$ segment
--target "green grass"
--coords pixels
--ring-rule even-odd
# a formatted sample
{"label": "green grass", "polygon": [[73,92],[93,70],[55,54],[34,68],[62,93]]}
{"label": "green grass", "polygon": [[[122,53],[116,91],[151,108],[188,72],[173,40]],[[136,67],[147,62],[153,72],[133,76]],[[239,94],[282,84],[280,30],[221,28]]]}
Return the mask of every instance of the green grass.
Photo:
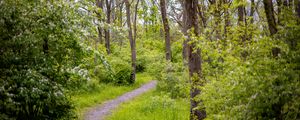
{"label": "green grass", "polygon": [[125,86],[118,86],[110,84],[100,84],[95,86],[95,90],[94,88],[93,91],[89,92],[84,92],[75,94],[71,96],[71,99],[74,104],[75,104],[76,114],[78,115],[79,119],[83,119],[84,112],[85,113],[88,109],[89,108],[95,106],[104,102],[105,101],[116,98],[117,97],[127,92],[139,87],[144,84],[148,82],[153,79],[147,74],[145,73],[140,73],[135,77],[137,77],[136,81],[133,85]]}
{"label": "green grass", "polygon": [[154,91],[150,91],[138,97],[132,101],[123,104],[116,110],[115,110],[111,116],[108,116],[107,120],[160,120],[188,120],[189,118],[189,101],[186,99],[172,99],[169,97],[165,95],[160,95],[158,92]]}

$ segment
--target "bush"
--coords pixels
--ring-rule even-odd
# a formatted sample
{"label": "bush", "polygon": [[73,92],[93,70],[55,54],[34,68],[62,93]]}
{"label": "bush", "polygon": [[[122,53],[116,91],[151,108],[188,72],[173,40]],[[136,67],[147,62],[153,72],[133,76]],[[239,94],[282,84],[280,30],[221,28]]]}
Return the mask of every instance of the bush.
{"label": "bush", "polygon": [[[294,120],[299,118],[300,112],[299,110],[300,106],[299,71],[300,51],[299,42],[297,49],[293,50],[284,42],[266,37],[256,41],[253,41],[245,47],[235,45],[234,48],[227,48],[231,50],[225,50],[219,54],[220,52],[214,49],[213,43],[209,43],[205,45],[202,45],[204,49],[203,58],[206,59],[210,58],[212,62],[203,62],[203,74],[207,82],[205,86],[202,87],[202,93],[199,97],[204,103],[208,119],[279,119]],[[276,56],[272,53],[273,48],[278,48],[281,50],[280,55]],[[245,50],[249,53],[247,57],[241,55]],[[217,61],[220,55],[223,59],[222,63]]]}
{"label": "bush", "polygon": [[58,119],[65,118],[69,119],[75,117],[73,111],[72,112],[73,107],[65,95],[62,86],[48,79],[40,74],[36,71],[30,69],[22,71],[14,70],[6,73],[9,75],[14,75],[8,79],[10,80],[1,80],[0,95],[1,99],[0,102],[0,106],[1,115],[2,119],[21,119],[25,120],[36,119]]}
{"label": "bush", "polygon": [[186,70],[182,63],[178,63],[166,62],[164,59],[163,61],[159,61],[149,64],[149,67],[147,67],[147,71],[158,80],[157,90],[158,90],[164,93],[169,94],[171,98],[176,98],[181,97],[185,98],[187,97],[189,92],[189,88],[188,75]]}
{"label": "bush", "polygon": [[134,82],[134,81],[131,77],[131,72],[132,74],[131,69],[131,67],[123,67],[122,69],[121,67],[115,75],[116,76],[115,80],[115,83],[120,84],[128,84],[126,85],[130,84],[133,84]]}
{"label": "bush", "polygon": [[83,22],[89,18],[83,14],[79,13],[78,9],[82,4],[78,2],[76,3],[68,1],[25,1],[19,0],[15,1],[7,0],[2,0],[0,3],[0,51],[0,101],[0,115],[1,119],[20,119],[24,120],[39,119],[70,119],[74,117],[72,113],[73,106],[69,101],[64,89],[74,87],[68,85],[76,85],[76,87],[85,80],[82,76],[79,71],[73,73],[68,70],[80,65],[86,54],[84,48],[84,43],[79,43],[88,36],[77,29],[83,29],[84,25],[87,29],[90,24]]}
{"label": "bush", "polygon": [[126,85],[133,84],[134,82],[131,78],[132,69],[128,62],[123,60],[118,57],[112,57],[108,59],[111,59],[109,63],[108,62],[107,60],[104,61],[102,65],[98,65],[96,68],[98,72],[96,74],[98,77],[100,81],[100,82],[111,83],[119,85]]}

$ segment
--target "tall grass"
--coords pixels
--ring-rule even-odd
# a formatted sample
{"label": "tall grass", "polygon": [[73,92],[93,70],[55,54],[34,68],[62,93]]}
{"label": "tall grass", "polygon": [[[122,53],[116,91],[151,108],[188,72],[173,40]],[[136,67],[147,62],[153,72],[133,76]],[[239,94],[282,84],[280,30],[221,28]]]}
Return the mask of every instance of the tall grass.
{"label": "tall grass", "polygon": [[138,75],[137,73],[137,78],[136,82],[132,85],[126,86],[118,86],[111,84],[105,84],[103,83],[95,84],[91,90],[87,92],[82,92],[75,94],[71,96],[71,99],[75,106],[76,112],[77,116],[78,114],[79,119],[83,119],[83,117],[86,111],[91,107],[101,104],[105,101],[116,98],[117,97],[123,94],[139,87],[144,84],[148,82],[153,79],[147,74],[145,73],[139,73]]}
{"label": "tall grass", "polygon": [[118,109],[114,111],[112,115],[107,117],[107,120],[188,120],[189,118],[189,103],[187,99],[172,99],[168,96],[167,95],[163,95],[156,91],[152,91],[140,96],[132,101],[122,104]]}

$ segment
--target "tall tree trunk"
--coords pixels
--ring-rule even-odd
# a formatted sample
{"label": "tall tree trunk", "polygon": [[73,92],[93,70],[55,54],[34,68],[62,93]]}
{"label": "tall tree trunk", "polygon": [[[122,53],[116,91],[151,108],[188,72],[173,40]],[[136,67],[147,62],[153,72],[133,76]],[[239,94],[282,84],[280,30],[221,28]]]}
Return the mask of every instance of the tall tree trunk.
{"label": "tall tree trunk", "polygon": [[119,18],[120,26],[121,28],[123,24],[123,2],[122,2],[119,9],[120,11],[119,10],[120,14]]}
{"label": "tall tree trunk", "polygon": [[[230,20],[229,16],[230,18],[229,12],[229,8],[225,7],[227,8],[224,8],[224,17],[225,21],[224,19],[225,24],[224,29],[224,36],[225,40],[227,39],[228,29],[230,25]],[[228,5],[227,0],[222,1],[225,2],[223,3]],[[224,45],[226,45],[226,44],[224,40]]]}
{"label": "tall tree trunk", "polygon": [[[102,29],[99,25],[97,28],[98,32],[98,39],[95,40],[95,48],[97,51],[99,41],[101,44],[102,42]],[[98,8],[99,7],[102,11],[103,9],[103,4],[104,0],[99,1],[101,0],[96,0],[96,4]],[[103,22],[102,18],[101,13],[97,13],[98,15],[98,20],[99,22]],[[95,53],[94,63],[97,64],[97,56]],[[98,71],[95,70],[94,72],[96,73]]]}
{"label": "tall tree trunk", "polygon": [[[109,28],[106,28],[105,31],[105,45],[107,53],[108,54],[110,54],[111,53],[110,48],[110,32]],[[111,0],[109,1],[110,0],[106,0],[106,9],[107,7],[106,11],[107,9],[106,13],[107,11],[106,16],[107,14],[106,18],[107,16],[106,23],[109,24],[110,24],[111,20]]]}
{"label": "tall tree trunk", "polygon": [[272,0],[263,0],[264,6],[265,11],[268,23],[270,34],[272,35],[276,34],[278,30],[277,31],[276,23],[274,15],[274,10]]}
{"label": "tall tree trunk", "polygon": [[[102,28],[100,26],[96,27],[98,28],[98,42],[103,43],[102,36]],[[96,0],[96,4],[98,8],[99,7],[102,11],[103,10],[103,6],[104,0]],[[98,15],[98,20],[99,22],[103,22],[103,20],[101,14],[102,13],[97,13]]]}
{"label": "tall tree trunk", "polygon": [[244,5],[239,5],[238,8],[238,25],[242,25],[244,21],[245,18],[244,17],[245,12],[244,9]]}
{"label": "tall tree trunk", "polygon": [[137,0],[137,2],[135,6],[134,20],[134,36],[133,37],[134,41],[136,41],[137,33],[137,24],[136,26],[137,18],[137,14],[139,2],[141,0]]}
{"label": "tall tree trunk", "polygon": [[[254,22],[254,18],[255,6],[255,1],[253,0],[251,0],[251,1],[250,16],[249,14],[250,18],[250,24],[251,26]],[[249,28],[251,29],[249,34],[249,38],[248,36],[247,40],[251,40],[253,37],[253,27]]]}
{"label": "tall tree trunk", "polygon": [[[191,106],[190,111],[190,119],[193,120],[201,120],[205,118],[206,117],[206,113],[205,111],[201,109],[197,109],[197,107],[199,107],[201,101],[196,99],[196,96],[200,94],[199,85],[201,85],[200,78],[201,80],[201,56],[200,49],[195,47],[198,43],[194,42],[190,44],[188,44],[188,61],[190,80],[191,84],[190,97]],[[197,36],[199,36],[198,15],[197,12],[198,1],[196,0],[185,0],[185,7],[187,18],[185,22],[185,23],[187,30],[193,30],[193,33]],[[191,41],[191,37],[188,37],[188,41]]]}
{"label": "tall tree trunk", "polygon": [[295,3],[296,9],[297,14],[299,22],[300,20],[300,0],[295,0],[296,2],[295,1],[296,5]]}
{"label": "tall tree trunk", "polygon": [[[187,17],[186,12],[185,5],[184,1],[180,1],[180,3],[183,9],[182,22],[183,26],[182,24],[182,28],[181,30],[184,36],[187,36],[187,31],[185,23],[186,23]],[[185,39],[182,45],[183,49],[182,50],[182,54],[184,65],[188,65],[186,63],[187,60],[188,62],[188,49],[187,45],[188,41],[186,40]]]}
{"label": "tall tree trunk", "polygon": [[277,22],[280,26],[281,24],[281,13],[282,9],[281,11],[282,7],[282,0],[277,0],[277,5],[278,9],[277,7],[278,12],[277,10],[278,14],[277,17],[278,15],[277,19]]}
{"label": "tall tree trunk", "polygon": [[[124,1],[119,0],[120,3],[117,4],[120,4],[119,9],[118,13],[119,12],[118,16],[119,14],[118,19],[118,25],[119,27],[123,27],[123,7]],[[121,50],[123,45],[123,41],[124,40],[120,39],[120,45],[119,43],[120,47],[120,51]]]}
{"label": "tall tree trunk", "polygon": [[251,0],[251,9],[250,13],[251,21],[250,20],[251,24],[253,24],[254,20],[255,4],[255,1],[253,0]]}
{"label": "tall tree trunk", "polygon": [[245,26],[246,22],[245,21],[245,7],[241,2],[240,5],[238,7],[238,25],[242,28],[240,32],[241,32],[243,33],[239,36],[242,41],[242,43],[245,43],[246,35],[245,30],[246,32]]}
{"label": "tall tree trunk", "polygon": [[167,17],[166,10],[165,0],[160,0],[161,12],[164,29],[165,37],[165,45],[166,59],[167,61],[171,61],[171,49],[170,36],[169,25]]}
{"label": "tall tree trunk", "polygon": [[130,42],[131,50],[132,68],[131,78],[134,82],[135,81],[136,67],[136,48],[135,39],[134,41],[132,33],[131,20],[130,5],[130,4],[128,0],[123,0],[125,1],[126,11],[127,21],[127,25],[129,29],[128,30],[129,35],[128,36]]}

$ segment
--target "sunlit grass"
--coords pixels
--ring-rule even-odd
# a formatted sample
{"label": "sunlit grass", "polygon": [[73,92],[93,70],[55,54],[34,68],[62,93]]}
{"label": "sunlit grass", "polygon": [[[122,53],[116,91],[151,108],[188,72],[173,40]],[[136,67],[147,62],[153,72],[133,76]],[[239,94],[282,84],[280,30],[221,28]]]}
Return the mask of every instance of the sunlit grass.
{"label": "sunlit grass", "polygon": [[189,101],[186,99],[172,99],[169,97],[165,95],[161,95],[157,92],[155,91],[151,91],[147,93],[140,96],[132,101],[122,104],[118,109],[114,111],[112,115],[107,117],[107,120],[188,120],[189,118]]}
{"label": "sunlit grass", "polygon": [[88,108],[101,104],[105,101],[116,98],[117,97],[123,94],[141,86],[141,85],[146,83],[153,79],[146,73],[140,73],[135,77],[137,77],[136,81],[133,85],[125,86],[118,86],[110,84],[105,84],[103,83],[95,86],[95,90],[94,88],[93,91],[89,92],[77,93],[79,94],[72,95],[71,99],[72,101],[75,105],[76,112],[79,118],[79,119],[83,119],[83,116],[86,111]]}

